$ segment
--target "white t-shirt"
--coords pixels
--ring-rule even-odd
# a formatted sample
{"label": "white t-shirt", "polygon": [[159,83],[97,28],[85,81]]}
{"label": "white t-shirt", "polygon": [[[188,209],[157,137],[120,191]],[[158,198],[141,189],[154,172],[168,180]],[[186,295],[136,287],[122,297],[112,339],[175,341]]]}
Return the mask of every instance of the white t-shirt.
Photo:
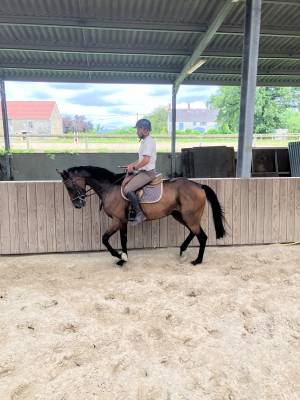
{"label": "white t-shirt", "polygon": [[138,170],[144,170],[149,171],[155,169],[156,159],[156,144],[154,140],[151,136],[148,136],[144,139],[142,139],[139,150],[139,161],[143,160],[143,156],[150,156],[150,160],[148,164]]}

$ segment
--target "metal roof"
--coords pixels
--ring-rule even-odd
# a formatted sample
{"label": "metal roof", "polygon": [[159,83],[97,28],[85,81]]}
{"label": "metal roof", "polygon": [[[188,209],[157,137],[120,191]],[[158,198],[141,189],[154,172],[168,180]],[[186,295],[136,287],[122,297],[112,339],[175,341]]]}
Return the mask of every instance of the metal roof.
{"label": "metal roof", "polygon": [[[167,83],[174,83],[198,45],[204,41],[218,14],[229,0],[14,0],[0,0],[0,76],[6,80],[16,80],[82,82]],[[257,85],[265,85],[300,86],[300,0],[262,0],[261,33]],[[244,0],[230,3],[223,21],[201,53],[201,59],[207,60],[198,70],[185,78],[183,84],[216,84],[231,85],[240,83],[243,44]]]}
{"label": "metal roof", "polygon": [[[56,101],[6,101],[7,109],[8,119],[12,120],[39,120],[46,119],[46,120],[50,119],[54,109],[56,105]],[[2,111],[0,107],[0,119],[2,119]]]}

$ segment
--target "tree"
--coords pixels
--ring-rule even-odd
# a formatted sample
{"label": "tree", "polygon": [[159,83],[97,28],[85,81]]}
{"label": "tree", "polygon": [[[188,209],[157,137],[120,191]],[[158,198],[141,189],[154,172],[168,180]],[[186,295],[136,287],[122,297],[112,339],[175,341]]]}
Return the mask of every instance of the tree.
{"label": "tree", "polygon": [[290,133],[300,133],[300,112],[298,112],[294,110],[289,109],[284,113],[284,117],[286,121],[286,127]]}
{"label": "tree", "polygon": [[231,87],[220,87],[219,91],[214,95],[211,96],[208,101],[208,106],[219,111],[217,118],[218,125],[221,126],[226,124],[232,132],[238,132],[239,121],[240,99],[240,88],[235,86]]}
{"label": "tree", "polygon": [[[263,87],[256,88],[256,105],[255,112],[254,131],[257,133],[263,133],[274,132],[275,129],[287,127],[286,110],[299,108],[300,104],[300,88]],[[209,106],[219,110],[217,121],[220,126],[226,124],[228,124],[230,130],[238,133],[239,125],[240,95],[240,87],[221,87],[216,95],[212,95],[208,102]]]}
{"label": "tree", "polygon": [[93,126],[92,122],[87,120],[85,116],[81,115],[76,115],[72,117],[71,116],[67,116],[63,117],[63,128],[65,133],[72,132],[87,132],[85,131],[90,130],[94,127]]}
{"label": "tree", "polygon": [[168,111],[166,107],[162,106],[161,106],[159,107],[158,107],[151,113],[146,117],[150,120],[152,125],[152,129],[154,133],[166,134],[168,129]]}

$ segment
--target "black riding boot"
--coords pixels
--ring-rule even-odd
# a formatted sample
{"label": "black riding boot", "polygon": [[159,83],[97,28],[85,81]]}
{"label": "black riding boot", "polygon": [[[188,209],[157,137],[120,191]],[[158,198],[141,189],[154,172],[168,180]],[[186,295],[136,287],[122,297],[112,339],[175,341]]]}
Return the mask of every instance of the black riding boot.
{"label": "black riding boot", "polygon": [[126,196],[129,200],[133,209],[134,209],[136,214],[135,219],[132,223],[134,225],[136,225],[143,222],[146,219],[142,210],[141,209],[137,196],[134,191],[131,191],[127,193]]}

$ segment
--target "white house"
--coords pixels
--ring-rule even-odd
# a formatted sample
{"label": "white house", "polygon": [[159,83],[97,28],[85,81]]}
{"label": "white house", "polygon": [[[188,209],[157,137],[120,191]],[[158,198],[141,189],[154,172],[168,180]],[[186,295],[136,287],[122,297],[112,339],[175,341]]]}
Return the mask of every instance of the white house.
{"label": "white house", "polygon": [[[217,126],[216,119],[218,114],[218,110],[211,110],[203,108],[204,109],[192,109],[188,103],[188,109],[176,109],[176,130],[183,130],[187,129],[198,130],[199,132],[203,132],[210,128],[214,128]],[[172,114],[169,108],[168,117],[168,132],[171,133],[171,122]]]}

